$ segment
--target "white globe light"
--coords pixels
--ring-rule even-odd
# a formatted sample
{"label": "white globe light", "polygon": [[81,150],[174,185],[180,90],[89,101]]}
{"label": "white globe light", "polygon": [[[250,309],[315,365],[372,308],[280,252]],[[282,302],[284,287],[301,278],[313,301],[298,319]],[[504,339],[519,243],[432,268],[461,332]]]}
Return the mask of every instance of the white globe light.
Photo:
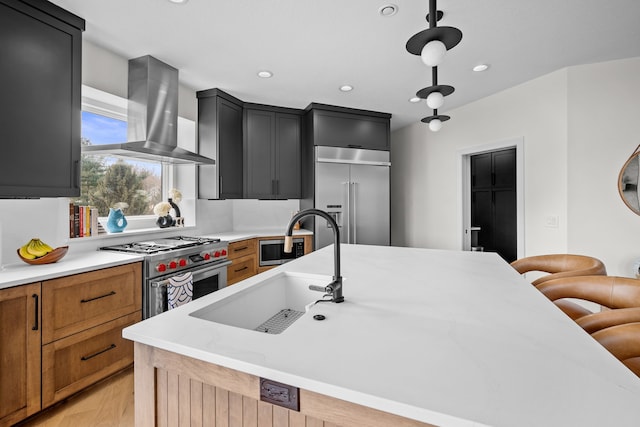
{"label": "white globe light", "polygon": [[436,92],[432,92],[426,97],[426,102],[429,108],[434,109],[438,109],[443,106],[444,102],[444,97],[441,92],[434,91]]}
{"label": "white globe light", "polygon": [[446,52],[446,47],[442,41],[436,40],[432,40],[424,46],[421,52],[421,57],[423,62],[428,66],[435,67],[439,65],[442,61]]}
{"label": "white globe light", "polygon": [[429,122],[429,129],[434,132],[436,132],[440,130],[442,126],[442,122],[438,119],[434,119]]}

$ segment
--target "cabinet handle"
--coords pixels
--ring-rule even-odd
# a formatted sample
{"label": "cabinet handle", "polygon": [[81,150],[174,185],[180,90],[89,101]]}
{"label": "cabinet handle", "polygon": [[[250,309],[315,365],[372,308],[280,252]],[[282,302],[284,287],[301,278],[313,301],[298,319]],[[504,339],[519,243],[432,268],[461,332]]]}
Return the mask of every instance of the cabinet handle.
{"label": "cabinet handle", "polygon": [[75,188],[80,188],[80,162],[81,161],[78,160],[74,161],[74,184]]}
{"label": "cabinet handle", "polygon": [[83,299],[79,302],[83,303],[87,303],[92,301],[110,296],[115,295],[116,293],[115,291],[111,291],[110,293],[92,298],[88,299]]}
{"label": "cabinet handle", "polygon": [[242,247],[234,249],[234,252],[237,252],[245,250],[249,248],[248,246],[243,246],[245,247]]}
{"label": "cabinet handle", "polygon": [[235,270],[234,269],[234,273],[237,273],[245,270],[248,269],[248,266],[245,266],[239,269]]}
{"label": "cabinet handle", "polygon": [[37,331],[39,328],[39,315],[38,317],[39,311],[39,298],[38,294],[34,294],[33,293],[32,298],[34,298],[35,303],[34,316],[34,325],[31,330]]}
{"label": "cabinet handle", "polygon": [[223,193],[223,178],[221,174],[219,177],[219,185],[218,198],[220,198]]}
{"label": "cabinet handle", "polygon": [[115,344],[111,344],[110,346],[106,348],[95,353],[91,354],[87,356],[83,356],[81,357],[81,361],[86,361],[97,356],[110,350],[116,348],[116,346]]}

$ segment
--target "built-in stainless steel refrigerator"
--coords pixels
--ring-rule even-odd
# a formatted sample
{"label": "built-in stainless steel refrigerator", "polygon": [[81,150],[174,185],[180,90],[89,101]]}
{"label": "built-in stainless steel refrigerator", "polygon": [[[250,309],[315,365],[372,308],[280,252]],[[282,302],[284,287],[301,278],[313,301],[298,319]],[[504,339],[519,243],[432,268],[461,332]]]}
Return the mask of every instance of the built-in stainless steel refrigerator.
{"label": "built-in stainless steel refrigerator", "polygon": [[[380,245],[390,245],[389,152],[385,151],[333,147],[317,146],[315,150],[314,207],[325,211],[335,219],[340,231],[341,243]],[[315,250],[333,243],[333,233],[327,221],[319,217],[314,217]]]}

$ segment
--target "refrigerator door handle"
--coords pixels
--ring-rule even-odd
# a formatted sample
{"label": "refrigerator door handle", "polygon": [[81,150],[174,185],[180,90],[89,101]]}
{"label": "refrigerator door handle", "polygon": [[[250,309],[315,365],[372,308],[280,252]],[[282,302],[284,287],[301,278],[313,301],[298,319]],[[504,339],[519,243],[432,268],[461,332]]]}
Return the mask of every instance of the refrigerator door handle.
{"label": "refrigerator door handle", "polygon": [[342,183],[346,188],[346,225],[347,223],[346,232],[346,243],[351,243],[351,183],[347,181]]}
{"label": "refrigerator door handle", "polygon": [[357,245],[357,183],[353,181],[352,186],[353,186],[352,193],[352,198],[353,218],[353,243]]}

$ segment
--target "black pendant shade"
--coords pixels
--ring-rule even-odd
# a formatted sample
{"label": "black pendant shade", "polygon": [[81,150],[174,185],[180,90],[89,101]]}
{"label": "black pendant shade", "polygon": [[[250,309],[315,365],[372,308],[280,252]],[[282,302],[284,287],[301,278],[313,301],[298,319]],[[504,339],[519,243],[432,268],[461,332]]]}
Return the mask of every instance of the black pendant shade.
{"label": "black pendant shade", "polygon": [[435,27],[426,29],[416,34],[410,38],[406,45],[407,51],[415,55],[420,55],[424,46],[431,41],[436,40],[442,41],[448,50],[458,45],[462,38],[462,32],[458,29],[454,27]]}
{"label": "black pendant shade", "polygon": [[443,96],[447,96],[453,93],[456,90],[452,86],[446,85],[434,85],[427,87],[420,90],[416,93],[416,96],[423,99],[426,99],[430,93],[435,92],[440,92]]}
{"label": "black pendant shade", "polygon": [[432,86],[427,87],[420,90],[416,93],[416,96],[423,99],[427,99],[428,95],[434,92],[440,92],[443,96],[447,96],[451,94],[455,91],[454,87],[447,85],[442,85],[438,84],[438,71],[437,67],[432,67]]}
{"label": "black pendant shade", "polygon": [[434,111],[434,115],[422,118],[420,122],[427,123],[428,123],[436,119],[441,120],[439,121],[444,122],[450,119],[450,116],[444,115],[439,115],[437,114],[437,110],[432,110]]}

